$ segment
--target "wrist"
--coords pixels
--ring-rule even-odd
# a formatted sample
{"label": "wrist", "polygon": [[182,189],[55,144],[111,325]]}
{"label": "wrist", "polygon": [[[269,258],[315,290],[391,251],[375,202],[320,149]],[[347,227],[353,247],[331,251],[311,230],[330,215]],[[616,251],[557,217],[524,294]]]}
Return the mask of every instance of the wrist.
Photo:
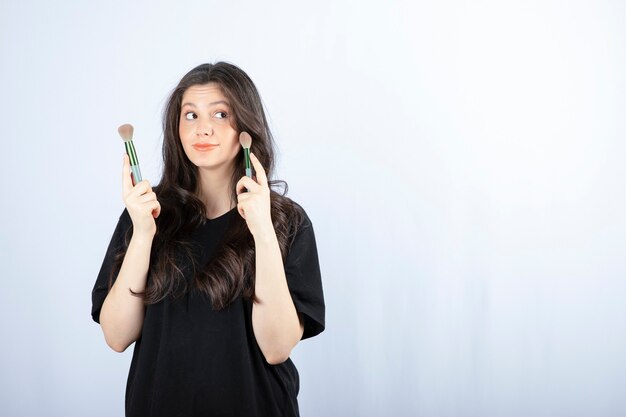
{"label": "wrist", "polygon": [[151,245],[155,234],[151,233],[146,233],[136,232],[134,233],[133,233],[131,238],[131,242],[135,242],[138,244],[149,244]]}
{"label": "wrist", "polygon": [[254,240],[256,244],[263,244],[272,243],[275,241],[277,241],[277,237],[275,231],[272,226],[272,228],[263,229],[263,230],[258,232],[258,233],[253,235]]}

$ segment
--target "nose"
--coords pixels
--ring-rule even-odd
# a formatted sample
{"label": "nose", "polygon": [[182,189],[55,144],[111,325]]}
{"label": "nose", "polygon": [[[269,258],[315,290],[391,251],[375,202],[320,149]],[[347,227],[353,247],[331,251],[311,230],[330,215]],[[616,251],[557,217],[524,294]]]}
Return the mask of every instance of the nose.
{"label": "nose", "polygon": [[213,128],[210,122],[209,121],[206,121],[198,123],[197,132],[196,131],[197,136],[211,136],[213,133]]}

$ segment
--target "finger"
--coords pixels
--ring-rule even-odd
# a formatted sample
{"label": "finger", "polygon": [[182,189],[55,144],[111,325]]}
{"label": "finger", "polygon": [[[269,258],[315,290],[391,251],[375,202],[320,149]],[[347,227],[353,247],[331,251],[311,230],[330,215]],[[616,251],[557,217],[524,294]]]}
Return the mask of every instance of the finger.
{"label": "finger", "polygon": [[244,184],[243,184],[240,179],[236,185],[236,194],[238,195],[245,192],[246,190],[246,188]]}
{"label": "finger", "polygon": [[250,155],[251,161],[255,169],[257,180],[259,184],[263,186],[267,186],[268,182],[267,177],[265,171],[260,162],[257,158],[253,153],[250,153]]}
{"label": "finger", "polygon": [[246,187],[238,181],[238,183],[236,185],[236,194],[239,195],[239,194],[245,192],[242,190]]}
{"label": "finger", "polygon": [[154,218],[158,218],[158,215],[159,217],[161,211],[161,207],[160,202],[159,204],[157,200],[156,203],[156,205],[152,212],[152,214]]}
{"label": "finger", "polygon": [[146,194],[147,193],[152,192],[152,189],[150,184],[148,180],[142,180],[142,181],[136,184],[131,190],[130,195],[134,196],[139,197]]}
{"label": "finger", "polygon": [[238,203],[237,208],[238,212],[243,219],[245,220],[245,213],[242,206],[239,204]]}
{"label": "finger", "polygon": [[263,187],[259,184],[253,179],[249,177],[245,176],[243,177],[242,177],[238,183],[238,187],[236,188],[237,194],[244,192],[245,190],[254,192],[261,192]]}
{"label": "finger", "polygon": [[249,193],[242,193],[238,195],[237,198],[238,203],[243,203],[253,196]]}
{"label": "finger", "polygon": [[128,156],[125,152],[124,154],[123,163],[123,171],[122,176],[123,190],[125,195],[126,195],[131,191],[133,186],[130,174],[130,165]]}
{"label": "finger", "polygon": [[157,201],[156,194],[153,192],[151,191],[147,193],[142,195],[137,198],[137,201],[141,203],[146,203],[152,201]]}
{"label": "finger", "polygon": [[142,209],[148,212],[150,212],[153,217],[156,218],[158,212],[160,212],[160,203],[155,200],[151,200],[153,201],[146,202],[141,205]]}
{"label": "finger", "polygon": [[236,187],[236,193],[237,195],[243,192],[245,187],[249,191],[253,191],[257,192],[261,190],[261,186],[251,178],[247,177],[248,176],[244,176],[237,182]]}

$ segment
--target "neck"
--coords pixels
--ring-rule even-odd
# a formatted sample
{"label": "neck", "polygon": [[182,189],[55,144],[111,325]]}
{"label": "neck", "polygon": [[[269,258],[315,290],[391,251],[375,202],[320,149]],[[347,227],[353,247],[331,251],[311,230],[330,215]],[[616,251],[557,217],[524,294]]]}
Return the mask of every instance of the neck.
{"label": "neck", "polygon": [[206,206],[206,216],[210,219],[217,217],[227,212],[235,206],[236,202],[231,202],[231,174],[229,170],[217,170],[198,167],[199,179],[199,196]]}

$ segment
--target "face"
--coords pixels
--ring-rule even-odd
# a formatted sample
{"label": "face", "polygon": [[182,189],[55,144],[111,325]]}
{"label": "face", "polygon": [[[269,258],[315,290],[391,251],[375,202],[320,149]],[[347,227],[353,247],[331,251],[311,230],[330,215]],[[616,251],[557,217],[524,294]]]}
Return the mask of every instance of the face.
{"label": "face", "polygon": [[238,137],[239,133],[234,127],[235,123],[231,108],[226,97],[222,93],[218,84],[213,83],[191,86],[183,94],[179,126],[179,133],[183,148],[190,161],[200,168],[219,171],[230,170],[235,159],[241,148]]}

